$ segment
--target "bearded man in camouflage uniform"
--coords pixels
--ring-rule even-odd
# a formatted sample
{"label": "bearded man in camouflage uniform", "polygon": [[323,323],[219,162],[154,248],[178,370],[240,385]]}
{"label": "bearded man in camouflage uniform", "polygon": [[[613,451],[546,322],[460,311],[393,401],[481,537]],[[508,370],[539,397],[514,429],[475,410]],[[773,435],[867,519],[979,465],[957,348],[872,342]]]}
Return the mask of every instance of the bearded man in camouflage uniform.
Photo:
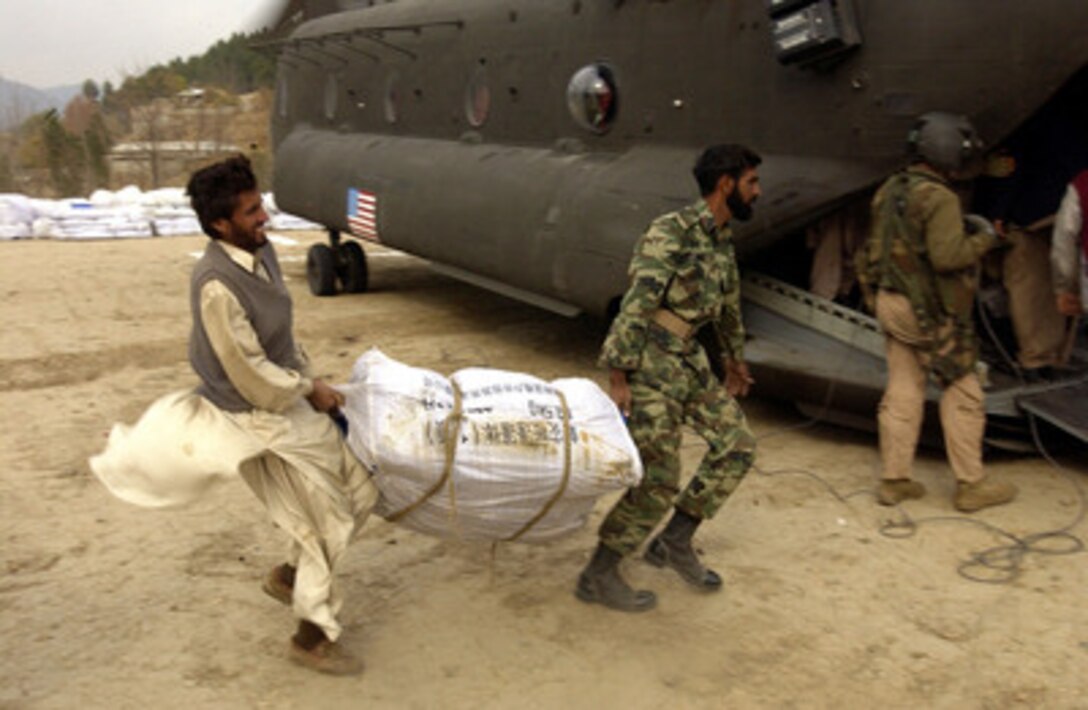
{"label": "bearded man in camouflage uniform", "polygon": [[[632,281],[601,351],[601,363],[610,369],[611,396],[628,419],[630,429],[646,471],[640,486],[629,489],[601,525],[597,550],[578,580],[576,597],[623,611],[644,611],[657,604],[653,591],[632,589],[619,574],[619,561],[640,546],[674,504],[676,511],[664,531],[650,543],[644,558],[656,567],[670,566],[694,587],[712,592],[721,588],[721,577],[702,565],[690,544],[699,522],[712,517],[739,483],[754,461],[755,441],[735,397],[744,396],[753,382],[743,358],[744,330],[741,322],[739,277],[729,225],[730,219],[747,220],[760,190],[756,169],[762,160],[754,152],[740,145],[717,145],[704,150],[693,170],[703,198],[684,209],[658,217],[638,241],[629,271]],[[688,486],[679,495],[681,424],[689,423],[710,447]],[[704,324],[713,327],[723,351],[726,380],[724,387],[714,374],[703,346],[693,337]]]}
{"label": "bearded man in camouflage uniform", "polygon": [[983,393],[977,372],[978,344],[972,319],[980,258],[1001,240],[988,221],[974,214],[964,218],[957,195],[949,188],[949,180],[963,175],[983,148],[971,124],[963,117],[934,111],[920,117],[908,139],[912,164],[888,179],[875,194],[872,205],[872,232],[866,245],[856,254],[858,274],[868,304],[885,332],[888,381],[878,414],[882,477],[877,489],[877,501],[886,506],[925,495],[923,484],[911,479],[911,469],[923,418],[927,375],[941,388],[939,411],[948,457],[958,485],[953,502],[958,511],[969,512],[1011,501],[1018,492],[1013,485],[989,480],[982,469],[982,442],[985,425]]}

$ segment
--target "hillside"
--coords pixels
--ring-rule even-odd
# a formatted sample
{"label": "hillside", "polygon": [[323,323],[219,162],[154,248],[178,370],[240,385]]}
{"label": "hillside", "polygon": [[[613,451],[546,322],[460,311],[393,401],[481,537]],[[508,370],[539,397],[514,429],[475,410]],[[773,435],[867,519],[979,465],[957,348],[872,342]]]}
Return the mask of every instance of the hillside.
{"label": "hillside", "polygon": [[242,152],[249,155],[262,182],[270,181],[270,110],[272,95],[269,89],[238,95],[216,89],[188,89],[171,96],[152,100],[129,109],[126,121],[113,132],[113,144],[106,157],[109,177],[107,186],[114,190],[129,184],[145,189],[183,185],[194,169],[222,156]]}
{"label": "hillside", "polygon": [[270,176],[269,111],[275,67],[274,56],[252,49],[265,35],[234,35],[211,46],[204,54],[156,65],[139,75],[128,77],[118,86],[87,80],[82,85],[45,91],[0,79],[0,191],[47,197],[85,196],[97,188],[119,188],[131,183],[143,189],[181,185],[193,168],[235,151],[249,153],[262,180]]}
{"label": "hillside", "polygon": [[62,110],[71,99],[80,93],[81,85],[60,86],[47,89],[40,89],[0,77],[0,131],[8,130],[19,125],[32,115],[50,109]]}

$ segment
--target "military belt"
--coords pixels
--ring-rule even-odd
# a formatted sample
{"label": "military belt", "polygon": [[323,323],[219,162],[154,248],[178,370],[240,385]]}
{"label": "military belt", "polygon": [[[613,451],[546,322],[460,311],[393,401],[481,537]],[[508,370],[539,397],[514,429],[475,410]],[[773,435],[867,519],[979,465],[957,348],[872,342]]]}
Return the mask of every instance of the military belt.
{"label": "military belt", "polygon": [[684,340],[688,339],[696,332],[697,327],[667,309],[657,309],[651,316],[651,321],[668,332]]}

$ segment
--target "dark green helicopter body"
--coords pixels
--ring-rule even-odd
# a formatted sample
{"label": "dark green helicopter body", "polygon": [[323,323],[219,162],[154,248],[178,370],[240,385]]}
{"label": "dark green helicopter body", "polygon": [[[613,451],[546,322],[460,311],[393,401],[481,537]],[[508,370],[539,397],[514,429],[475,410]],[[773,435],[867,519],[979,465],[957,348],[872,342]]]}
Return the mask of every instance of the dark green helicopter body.
{"label": "dark green helicopter body", "polygon": [[[785,250],[781,240],[878,183],[902,163],[906,133],[917,114],[934,109],[966,114],[991,143],[1007,136],[1070,82],[1086,83],[1088,3],[1065,0],[587,0],[401,0],[385,3],[328,0],[291,4],[303,18],[281,44],[274,124],[276,200],[282,208],[329,227],[337,253],[322,244],[309,263],[314,292],[333,293],[337,275],[348,291],[365,289],[365,257],[353,242],[340,243],[339,234],[352,234],[427,258],[441,271],[567,315],[610,312],[625,289],[632,244],[652,218],[697,197],[690,168],[700,148],[715,142],[743,142],[761,152],[763,196],[750,223],[734,225],[741,260],[806,258]],[[791,398],[818,404],[829,380],[839,382],[837,410],[871,413],[883,377],[879,338],[869,318],[823,307],[836,322],[827,326],[803,313],[812,300],[772,281],[744,291],[766,296],[757,303],[748,298],[755,365],[776,374]],[[860,351],[871,358],[856,377],[812,365]],[[990,413],[1015,419],[1021,416],[1011,396]],[[760,350],[760,336],[779,343]],[[792,301],[783,313],[774,299]]]}

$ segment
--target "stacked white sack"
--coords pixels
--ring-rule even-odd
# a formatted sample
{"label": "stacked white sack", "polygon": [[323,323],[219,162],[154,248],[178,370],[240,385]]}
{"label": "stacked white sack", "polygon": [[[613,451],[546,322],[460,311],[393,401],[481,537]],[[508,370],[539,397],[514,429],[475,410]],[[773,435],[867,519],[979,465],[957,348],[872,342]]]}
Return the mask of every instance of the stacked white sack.
{"label": "stacked white sack", "polygon": [[[46,200],[29,198],[19,194],[0,194],[0,239],[26,238],[97,239],[186,235],[198,235],[203,232],[183,188],[163,188],[144,192],[131,185],[117,191],[97,190],[87,199]],[[282,231],[324,229],[320,225],[280,211],[271,193],[265,193],[264,198],[270,229]]]}
{"label": "stacked white sack", "polygon": [[101,199],[97,204],[88,200],[76,199],[58,200],[31,200],[39,216],[35,221],[34,228],[35,236],[72,239],[94,239],[124,237],[151,237],[151,227],[140,205],[128,203],[103,204]]}
{"label": "stacked white sack", "polygon": [[320,225],[282,211],[277,204],[273,193],[269,192],[262,195],[264,208],[269,216],[269,227],[274,230],[285,231],[312,230],[321,230],[325,228]]}
{"label": "stacked white sack", "polygon": [[[387,517],[418,502],[441,478],[446,465],[445,424],[454,406],[453,381],[462,391],[462,417],[449,477],[440,490],[399,521],[415,530],[440,537],[490,541],[510,539],[544,509],[548,512],[517,539],[539,543],[582,528],[599,495],[638,484],[643,473],[638,453],[614,404],[593,381],[575,378],[546,382],[526,374],[479,368],[462,369],[448,379],[432,371],[410,367],[371,349],[356,361],[350,383],[339,388],[347,397],[344,412],[349,424],[348,446],[372,472],[382,496],[376,512]],[[560,392],[565,396],[570,415],[570,477],[563,489],[565,445]]]}
{"label": "stacked white sack", "polygon": [[35,217],[35,211],[29,199],[21,194],[0,194],[0,239],[14,239],[31,237],[33,233],[32,227]]}
{"label": "stacked white sack", "polygon": [[293,215],[281,212],[269,213],[269,228],[281,231],[310,231],[323,230],[322,225],[315,223]]}
{"label": "stacked white sack", "polygon": [[144,193],[140,199],[145,211],[148,215],[155,235],[164,236],[198,235],[202,230],[183,188],[162,188]]}

